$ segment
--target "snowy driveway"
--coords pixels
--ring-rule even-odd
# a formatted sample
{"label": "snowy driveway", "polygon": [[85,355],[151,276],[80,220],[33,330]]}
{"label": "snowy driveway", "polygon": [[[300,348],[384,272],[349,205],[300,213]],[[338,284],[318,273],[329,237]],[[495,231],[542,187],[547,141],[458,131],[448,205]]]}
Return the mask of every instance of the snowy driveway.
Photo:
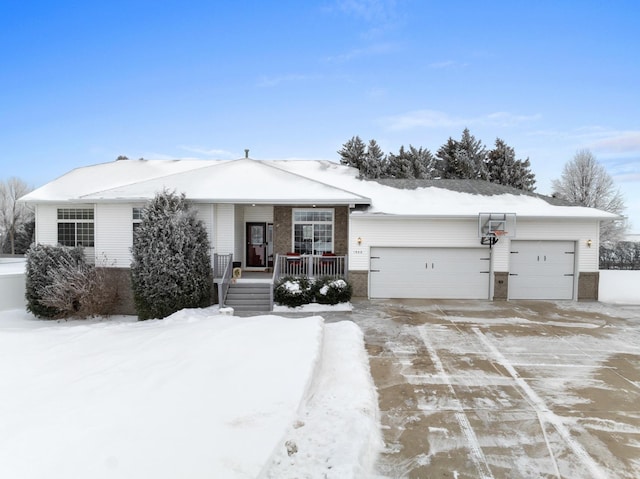
{"label": "snowy driveway", "polygon": [[442,301],[363,301],[355,304],[353,319],[364,331],[374,381],[378,389],[385,448],[379,460],[378,473],[383,477],[520,478],[640,478],[640,308],[610,306],[599,303]]}

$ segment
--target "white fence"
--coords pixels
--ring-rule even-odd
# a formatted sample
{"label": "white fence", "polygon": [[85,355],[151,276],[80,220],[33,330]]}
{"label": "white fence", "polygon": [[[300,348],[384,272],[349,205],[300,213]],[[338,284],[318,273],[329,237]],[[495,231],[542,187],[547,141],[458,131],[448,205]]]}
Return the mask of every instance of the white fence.
{"label": "white fence", "polygon": [[25,259],[16,259],[0,258],[0,310],[20,309],[25,308],[26,304],[25,295]]}
{"label": "white fence", "polygon": [[611,303],[628,304],[640,304],[640,270],[600,270],[599,285],[599,301]]}

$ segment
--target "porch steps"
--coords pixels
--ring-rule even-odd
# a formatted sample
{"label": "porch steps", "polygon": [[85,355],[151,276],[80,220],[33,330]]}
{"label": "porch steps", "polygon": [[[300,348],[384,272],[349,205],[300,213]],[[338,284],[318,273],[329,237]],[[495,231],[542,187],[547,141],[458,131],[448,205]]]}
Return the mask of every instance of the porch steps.
{"label": "porch steps", "polygon": [[270,312],[270,290],[273,285],[269,282],[239,282],[234,284],[229,285],[225,301],[225,306],[233,307],[235,311],[248,312]]}

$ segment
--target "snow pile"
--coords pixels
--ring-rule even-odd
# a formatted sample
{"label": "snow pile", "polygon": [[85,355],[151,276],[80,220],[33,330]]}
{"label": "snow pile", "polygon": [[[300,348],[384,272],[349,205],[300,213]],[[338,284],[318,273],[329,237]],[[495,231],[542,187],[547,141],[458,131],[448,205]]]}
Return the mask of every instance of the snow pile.
{"label": "snow pile", "polygon": [[[372,461],[363,444],[375,443],[377,405],[365,358],[337,369],[322,352],[344,358],[365,355],[361,337],[342,323],[325,325],[320,317],[290,319],[274,316],[239,318],[219,315],[214,308],[199,310],[183,310],[162,321],[135,322],[132,317],[85,321],[49,322],[36,320],[23,311],[0,312],[0,453],[0,477],[15,478],[124,477],[252,478],[269,469],[274,452],[282,448],[295,422],[310,417],[304,428],[304,440],[296,437],[302,450],[306,440],[322,446],[296,457],[310,459],[291,471],[298,477],[313,476],[320,458],[331,457],[339,470],[367,470]],[[366,388],[358,393],[363,400],[353,404],[353,395],[346,394],[351,384]],[[328,447],[345,442],[351,448],[338,457]],[[313,402],[326,393],[333,401]],[[367,409],[356,415],[351,404]],[[361,439],[353,436],[355,430],[367,435]]]}
{"label": "snow pile", "polygon": [[[369,370],[368,358],[364,349],[363,336],[358,326],[351,322],[345,321],[326,326],[322,360],[306,403],[302,407],[297,419],[285,436],[285,441],[275,452],[271,462],[259,478],[275,479],[286,477],[313,478],[367,478],[371,476],[378,451],[383,447],[378,417],[377,394]],[[344,381],[344,377],[349,377],[350,381]],[[358,344],[362,347],[353,347]]]}

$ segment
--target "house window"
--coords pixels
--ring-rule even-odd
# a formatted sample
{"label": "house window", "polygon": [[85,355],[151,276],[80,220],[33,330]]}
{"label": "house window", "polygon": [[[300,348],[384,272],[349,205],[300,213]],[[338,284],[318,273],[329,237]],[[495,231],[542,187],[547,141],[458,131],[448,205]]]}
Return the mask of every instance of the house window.
{"label": "house window", "polygon": [[325,252],[333,252],[334,214],[333,209],[314,209],[310,210],[300,209],[293,209],[293,230],[294,252],[304,254],[321,254]]}
{"label": "house window", "polygon": [[133,208],[132,213],[133,231],[135,232],[136,230],[140,225],[142,221],[142,208]]}
{"label": "house window", "polygon": [[75,246],[94,247],[94,211],[90,208],[59,208],[57,212],[58,243],[64,246],[75,247]]}

